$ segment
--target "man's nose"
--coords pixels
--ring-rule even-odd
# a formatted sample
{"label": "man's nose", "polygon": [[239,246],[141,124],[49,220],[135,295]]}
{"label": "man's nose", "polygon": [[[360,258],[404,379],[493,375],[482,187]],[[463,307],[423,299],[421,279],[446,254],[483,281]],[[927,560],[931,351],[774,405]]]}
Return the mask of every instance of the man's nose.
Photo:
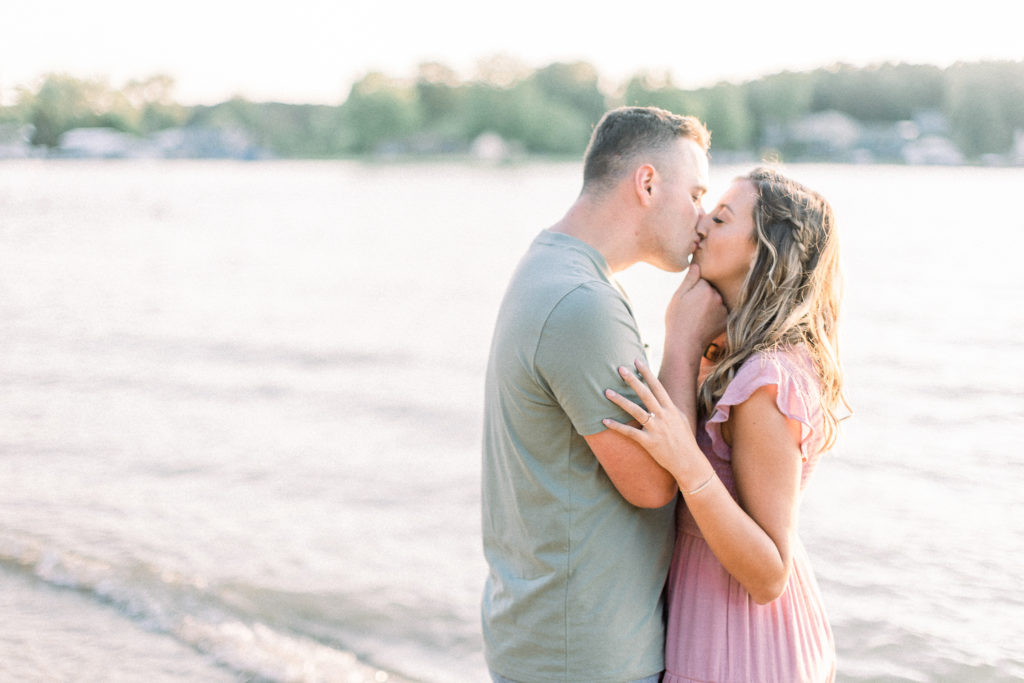
{"label": "man's nose", "polygon": [[706,237],[707,231],[707,214],[702,210],[701,210],[696,230],[698,236],[702,239]]}

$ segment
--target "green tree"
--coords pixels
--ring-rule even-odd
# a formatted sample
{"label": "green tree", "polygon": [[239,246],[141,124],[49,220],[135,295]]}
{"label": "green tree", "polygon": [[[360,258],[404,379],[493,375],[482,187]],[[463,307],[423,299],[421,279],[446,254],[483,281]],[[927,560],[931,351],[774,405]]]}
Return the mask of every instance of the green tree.
{"label": "green tree", "polygon": [[519,143],[525,151],[540,154],[581,154],[589,139],[592,123],[589,118],[563,101],[552,100],[531,80],[519,82],[508,88],[500,88],[481,83],[473,84],[468,93],[470,132],[471,139],[484,132],[495,132],[506,140]]}
{"label": "green tree", "polygon": [[341,151],[338,146],[337,133],[337,111],[335,107],[323,105],[292,105],[277,103],[266,103],[260,108],[263,115],[261,126],[262,136],[257,138],[260,143],[282,157],[321,158],[337,156]]}
{"label": "green tree", "polygon": [[910,119],[917,110],[938,108],[943,102],[943,82],[941,69],[932,66],[899,64],[884,64],[860,68],[842,64],[813,72],[814,91],[811,106],[812,111],[837,110],[863,121],[897,121]]}
{"label": "green tree", "polygon": [[528,152],[544,154],[571,155],[582,154],[585,148],[596,120],[564,99],[554,99],[534,81],[519,84],[514,90],[515,94],[518,134],[511,137],[520,140]]}
{"label": "green tree", "polygon": [[460,82],[454,71],[446,65],[435,62],[427,62],[419,65],[415,84],[416,96],[421,117],[421,128],[423,133],[432,140],[435,147],[454,149],[467,147],[471,139],[468,132],[469,118],[468,86]]}
{"label": "green tree", "polygon": [[744,88],[748,107],[754,121],[756,136],[763,137],[770,126],[785,124],[795,120],[809,112],[814,92],[813,77],[808,74],[785,71],[758,79],[747,84]]}
{"label": "green tree", "polygon": [[1004,79],[1013,70],[1006,65],[998,63],[956,64],[947,71],[948,84],[945,110],[950,121],[954,139],[969,158],[989,153],[1004,153],[1010,148],[1013,138],[1015,118],[1021,115],[1021,86],[1018,82],[1015,88]]}
{"label": "green tree", "polygon": [[62,134],[72,128],[98,125],[108,87],[100,81],[85,81],[62,74],[50,74],[45,77],[36,93],[32,95],[25,93],[30,99],[29,110],[30,122],[34,127],[32,144],[56,147]]}
{"label": "green tree", "polygon": [[938,66],[909,64],[886,64],[874,70],[879,89],[888,103],[887,120],[909,120],[919,111],[941,109],[944,101],[945,83],[943,71]]}
{"label": "green tree", "polygon": [[739,86],[727,83],[721,83],[702,92],[703,96],[706,124],[712,133],[712,147],[729,150],[741,150],[750,148],[754,131],[754,122],[747,104],[745,90]]}
{"label": "green tree", "polygon": [[433,127],[461,116],[465,92],[454,71],[446,65],[436,62],[426,62],[419,65],[415,86],[417,98],[422,115],[422,122],[425,127]]}
{"label": "green tree", "polygon": [[0,106],[0,122],[7,123],[24,124],[30,122],[32,113],[34,94],[23,86],[19,86],[15,90],[14,102],[10,105],[6,106]]}
{"label": "green tree", "polygon": [[511,100],[510,91],[505,88],[500,88],[484,82],[477,81],[470,84],[466,89],[464,104],[465,126],[467,139],[473,139],[485,132],[492,132],[504,135],[508,132],[507,113],[511,106]]}
{"label": "green tree", "polygon": [[594,124],[598,122],[607,108],[607,101],[599,86],[599,74],[591,64],[584,62],[554,63],[535,72],[530,79],[544,96],[547,101],[559,103],[568,108],[575,111]]}
{"label": "green tree", "polygon": [[676,87],[668,74],[658,75],[648,72],[634,75],[627,83],[622,95],[622,100],[626,106],[650,106],[659,107],[680,115],[692,115],[704,121],[706,112],[705,104],[696,93],[684,91]]}
{"label": "green tree", "polygon": [[419,129],[421,119],[415,87],[377,72],[371,72],[354,84],[340,111],[342,124],[348,134],[343,145],[349,152],[368,153],[377,151],[389,143],[399,143]]}
{"label": "green tree", "polygon": [[343,151],[338,145],[338,108],[324,105],[296,105],[272,102],[256,103],[237,97],[226,102],[211,106],[202,106],[194,108],[188,121],[189,126],[232,129],[239,129],[245,132],[251,141],[281,157],[292,158],[322,158],[336,156]]}
{"label": "green tree", "polygon": [[124,96],[137,113],[135,126],[139,133],[147,134],[184,124],[189,116],[186,108],[174,101],[173,94],[175,82],[171,75],[159,74],[142,79],[128,81],[122,90]]}
{"label": "green tree", "polygon": [[1003,110],[1008,123],[1015,129],[1024,129],[1024,60],[1017,62],[998,62],[994,68],[998,71],[999,92],[1004,100]]}
{"label": "green tree", "polygon": [[751,120],[752,131],[751,138],[755,146],[763,150],[777,150],[784,142],[783,130],[785,126],[808,113],[813,95],[813,77],[805,73],[783,71],[750,82],[742,86]]}
{"label": "green tree", "polygon": [[257,105],[240,96],[236,96],[224,102],[214,105],[200,105],[193,108],[187,121],[188,125],[195,126],[218,128],[239,128],[254,132],[260,125],[260,117],[257,111]]}

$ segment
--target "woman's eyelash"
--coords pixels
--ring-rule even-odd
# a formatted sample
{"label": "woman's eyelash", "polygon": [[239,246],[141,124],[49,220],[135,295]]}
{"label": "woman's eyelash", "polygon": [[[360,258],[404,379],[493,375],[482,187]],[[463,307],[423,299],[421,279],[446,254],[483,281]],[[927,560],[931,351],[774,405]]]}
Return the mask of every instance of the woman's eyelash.
{"label": "woman's eyelash", "polygon": [[714,217],[713,216],[712,221],[717,224],[721,224],[725,222],[720,218],[718,217]]}

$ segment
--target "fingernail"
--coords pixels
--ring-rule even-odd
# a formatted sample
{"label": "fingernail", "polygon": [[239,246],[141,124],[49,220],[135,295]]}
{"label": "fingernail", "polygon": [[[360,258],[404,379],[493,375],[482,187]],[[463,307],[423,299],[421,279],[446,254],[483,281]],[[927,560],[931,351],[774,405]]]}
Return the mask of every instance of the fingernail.
{"label": "fingernail", "polygon": [[616,395],[614,391],[610,389],[607,389],[606,392],[606,396],[609,397],[613,397]]}

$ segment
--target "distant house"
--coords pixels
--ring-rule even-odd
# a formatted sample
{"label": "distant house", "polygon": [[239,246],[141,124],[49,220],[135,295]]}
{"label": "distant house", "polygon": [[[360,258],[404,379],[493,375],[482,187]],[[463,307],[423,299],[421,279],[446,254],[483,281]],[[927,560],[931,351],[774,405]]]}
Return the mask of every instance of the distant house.
{"label": "distant house", "polygon": [[894,163],[904,161],[903,152],[904,147],[919,136],[919,132],[912,122],[904,121],[894,122],[876,122],[865,126],[858,147],[869,155],[876,162],[880,161]]}
{"label": "distant house", "polygon": [[940,110],[930,109],[916,111],[913,117],[913,122],[917,128],[920,135],[935,135],[948,136],[950,132],[950,127],[948,119]]}
{"label": "distant house", "polygon": [[203,159],[261,159],[271,157],[270,153],[258,145],[242,129],[206,127],[184,127],[160,131],[147,138],[142,138],[110,128],[82,128],[70,130],[61,136],[57,149],[50,156],[65,158],[180,158]]}
{"label": "distant house", "polygon": [[790,124],[780,131],[784,150],[795,158],[866,163],[875,162],[903,162],[911,164],[958,165],[965,163],[963,154],[948,137],[949,122],[939,110],[923,110],[915,113],[912,119],[899,121],[861,122],[839,111],[823,111],[809,115]]}
{"label": "distant house", "polygon": [[472,156],[479,160],[493,162],[501,161],[506,159],[511,155],[512,150],[508,143],[499,134],[492,132],[485,132],[478,135],[471,145],[471,152]]}
{"label": "distant house", "polygon": [[862,135],[862,125],[852,117],[837,111],[828,110],[811,114],[790,124],[785,132],[790,144],[796,143],[805,155],[816,157],[842,157],[856,146]]}
{"label": "distant house", "polygon": [[909,164],[954,165],[964,164],[964,156],[954,143],[945,137],[937,135],[926,135],[906,143],[902,150],[903,160]]}
{"label": "distant house", "polygon": [[248,160],[270,158],[270,152],[256,144],[244,130],[235,128],[189,126],[164,130],[154,134],[152,140],[161,157],[168,158],[218,159],[243,159]]}
{"label": "distant house", "polygon": [[36,155],[30,143],[31,136],[34,130],[33,126],[14,123],[0,124],[0,159],[9,159],[28,158]]}
{"label": "distant house", "polygon": [[69,158],[143,158],[155,156],[150,141],[110,128],[76,128],[68,131],[61,135],[54,156]]}

